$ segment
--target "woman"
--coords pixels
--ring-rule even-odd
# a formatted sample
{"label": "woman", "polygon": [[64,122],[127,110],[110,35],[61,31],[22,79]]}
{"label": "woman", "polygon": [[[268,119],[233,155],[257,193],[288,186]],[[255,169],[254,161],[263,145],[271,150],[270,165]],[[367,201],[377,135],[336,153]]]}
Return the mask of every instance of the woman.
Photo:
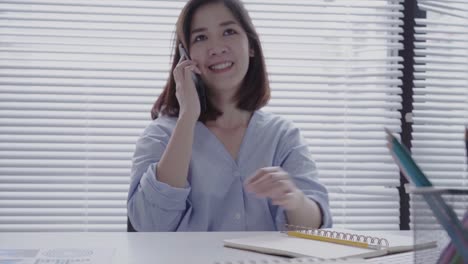
{"label": "woman", "polygon": [[[285,224],[315,227],[331,227],[327,190],[317,181],[316,167],[309,154],[307,144],[292,123],[279,117],[259,110],[270,99],[270,90],[261,46],[249,15],[239,0],[194,0],[188,2],[182,11],[177,22],[175,55],[167,85],[153,107],[152,116],[154,120],[144,131],[137,143],[133,161],[132,175],[128,199],[128,216],[134,228],[139,231],[212,231],[283,230]],[[200,103],[191,73],[199,74],[206,86],[207,110],[201,114]],[[180,42],[190,54],[191,60],[180,54],[177,47]]]}

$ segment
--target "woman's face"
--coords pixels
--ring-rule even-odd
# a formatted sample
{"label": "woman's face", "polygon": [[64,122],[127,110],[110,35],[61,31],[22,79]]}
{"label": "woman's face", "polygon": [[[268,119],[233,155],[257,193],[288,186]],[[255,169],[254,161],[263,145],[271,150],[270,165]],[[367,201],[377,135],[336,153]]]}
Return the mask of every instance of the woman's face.
{"label": "woman's face", "polygon": [[191,59],[198,63],[198,67],[202,73],[202,79],[215,93],[220,92],[226,92],[230,91],[230,94],[234,94],[240,86],[247,72],[249,64],[249,57],[254,54],[249,48],[248,39],[246,33],[227,8],[221,3],[203,5],[194,14],[191,27],[190,52]]}

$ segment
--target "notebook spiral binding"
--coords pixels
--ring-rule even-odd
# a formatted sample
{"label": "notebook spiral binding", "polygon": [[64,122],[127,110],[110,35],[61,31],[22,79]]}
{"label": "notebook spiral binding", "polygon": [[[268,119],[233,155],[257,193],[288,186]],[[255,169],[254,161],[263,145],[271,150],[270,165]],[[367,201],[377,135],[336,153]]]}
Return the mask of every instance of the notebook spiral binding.
{"label": "notebook spiral binding", "polygon": [[353,234],[327,230],[321,229],[316,229],[308,227],[298,226],[285,224],[286,231],[293,231],[302,233],[308,235],[312,235],[326,237],[341,240],[345,240],[349,241],[366,243],[370,245],[385,248],[389,248],[389,244],[388,239],[369,236]]}

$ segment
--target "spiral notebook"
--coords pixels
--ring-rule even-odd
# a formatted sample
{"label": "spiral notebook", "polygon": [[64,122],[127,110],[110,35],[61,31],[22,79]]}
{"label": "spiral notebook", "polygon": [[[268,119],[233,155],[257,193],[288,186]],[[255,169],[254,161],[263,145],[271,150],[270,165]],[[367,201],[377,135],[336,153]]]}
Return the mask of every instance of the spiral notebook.
{"label": "spiral notebook", "polygon": [[[429,248],[436,247],[436,241],[431,241],[419,244],[414,244],[414,240],[412,236],[401,236],[388,234],[381,232],[376,235],[373,231],[371,237],[364,232],[341,229],[302,229],[294,230],[294,233],[286,232],[277,232],[265,235],[233,239],[224,240],[224,246],[232,248],[254,251],[274,255],[294,257],[313,257],[323,259],[356,258],[371,258],[391,254]],[[302,238],[300,234],[304,235]]]}

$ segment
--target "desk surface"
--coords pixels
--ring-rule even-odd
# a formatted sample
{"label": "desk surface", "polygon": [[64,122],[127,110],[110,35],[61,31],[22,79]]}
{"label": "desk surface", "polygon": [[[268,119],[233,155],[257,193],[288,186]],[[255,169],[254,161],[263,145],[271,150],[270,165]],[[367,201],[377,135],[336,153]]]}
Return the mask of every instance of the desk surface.
{"label": "desk surface", "polygon": [[[62,248],[116,248],[112,264],[119,264],[135,263],[142,264],[148,263],[201,264],[211,264],[224,261],[255,260],[278,259],[278,257],[224,247],[222,241],[226,239],[265,234],[269,232],[187,232],[123,233],[107,233],[86,232],[82,233],[0,233],[0,249],[29,249]],[[406,235],[412,235],[410,231],[392,232]]]}

